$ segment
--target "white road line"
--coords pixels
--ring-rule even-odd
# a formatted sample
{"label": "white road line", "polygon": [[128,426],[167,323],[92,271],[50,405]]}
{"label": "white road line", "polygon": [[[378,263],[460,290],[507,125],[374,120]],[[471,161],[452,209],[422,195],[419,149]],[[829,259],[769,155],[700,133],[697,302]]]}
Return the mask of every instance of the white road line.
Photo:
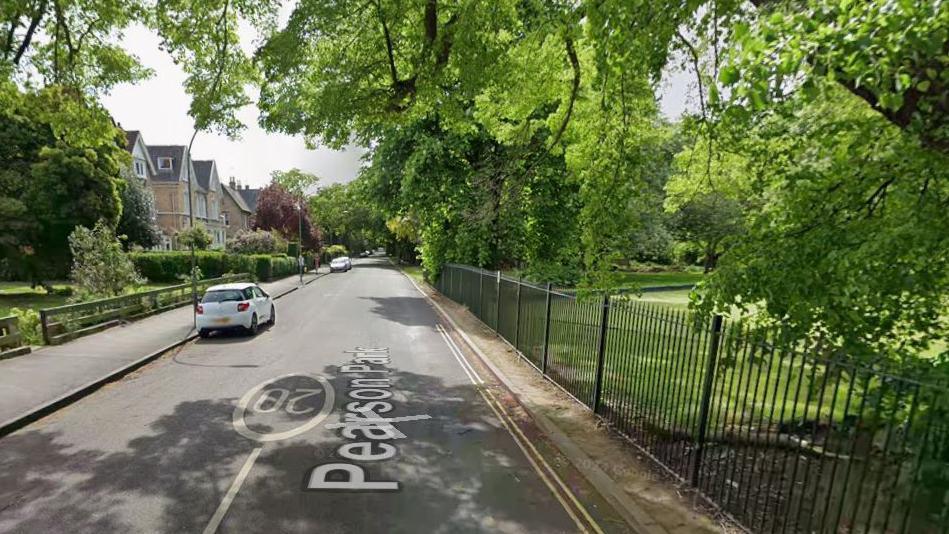
{"label": "white road line", "polygon": [[436,328],[439,332],[448,346],[452,354],[473,384],[478,385],[482,385],[484,382],[468,361],[443,327],[437,323]]}
{"label": "white road line", "polygon": [[230,506],[251,470],[257,458],[262,450],[262,447],[256,447],[250,454],[222,500],[220,504],[204,530],[202,534],[215,534],[220,524],[223,520]]}
{"label": "white road line", "polygon": [[[601,528],[560,477],[505,411],[502,406],[489,391],[483,388],[477,389],[490,408],[499,419],[516,444],[521,450],[532,466],[582,532],[588,532],[586,527],[567,504],[549,479],[552,478],[583,516],[594,531],[598,534],[604,533]],[[468,371],[463,362],[470,364],[467,359],[441,325],[436,325],[452,352],[471,380],[473,384],[479,385]],[[472,343],[457,326],[445,310],[422,290],[414,280],[403,272],[402,273],[421,295],[437,310],[444,316],[467,342]],[[537,460],[543,465],[547,472],[539,467]],[[455,354],[456,348],[461,356]],[[531,452],[536,456],[536,462]]]}

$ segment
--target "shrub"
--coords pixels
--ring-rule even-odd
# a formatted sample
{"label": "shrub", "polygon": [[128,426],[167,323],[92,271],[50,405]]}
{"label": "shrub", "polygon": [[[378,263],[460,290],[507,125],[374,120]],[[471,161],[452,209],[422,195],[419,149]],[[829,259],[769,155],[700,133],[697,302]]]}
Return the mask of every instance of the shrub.
{"label": "shrub", "polygon": [[212,236],[204,226],[200,225],[178,231],[177,236],[178,246],[188,248],[193,244],[195,249],[200,250],[205,250],[212,242]]}
{"label": "shrub", "polygon": [[39,345],[43,344],[42,329],[39,312],[32,309],[11,308],[10,313],[18,318],[18,325],[25,345]]}
{"label": "shrub", "polygon": [[68,239],[73,261],[71,277],[77,284],[81,297],[111,297],[123,294],[126,288],[143,282],[132,261],[123,250],[121,244],[109,227],[100,221],[93,229],[77,226]]}
{"label": "shrub", "polygon": [[262,230],[243,230],[236,235],[228,244],[229,251],[234,253],[243,254],[270,254],[278,251],[279,238],[273,232]]}
{"label": "shrub", "polygon": [[[230,273],[249,273],[260,281],[269,281],[275,278],[291,275],[297,272],[296,261],[284,255],[274,256],[267,254],[231,254],[222,252],[202,251],[196,253],[196,263],[203,277],[214,278]],[[144,276],[153,282],[179,282],[183,278],[188,279],[190,270],[190,253],[183,251],[173,251],[169,252],[147,252],[130,254],[132,260]]]}
{"label": "shrub", "polygon": [[338,244],[334,244],[336,245],[331,245],[324,248],[322,253],[323,255],[324,262],[328,262],[334,258],[348,255],[348,250],[344,245]]}

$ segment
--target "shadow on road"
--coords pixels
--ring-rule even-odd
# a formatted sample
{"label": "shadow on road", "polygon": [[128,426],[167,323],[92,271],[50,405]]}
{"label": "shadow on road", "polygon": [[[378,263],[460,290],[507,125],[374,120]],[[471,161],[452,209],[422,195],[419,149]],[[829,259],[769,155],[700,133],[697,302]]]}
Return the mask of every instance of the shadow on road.
{"label": "shadow on road", "polygon": [[420,313],[419,308],[420,300],[423,298],[419,295],[410,297],[360,297],[360,299],[372,301],[375,306],[370,311],[389,321],[392,321],[405,326],[435,326],[430,313]]}
{"label": "shadow on road", "polygon": [[[503,531],[562,532],[564,515],[471,386],[446,386],[439,377],[395,371],[390,376],[396,394],[392,416],[430,414],[431,420],[400,423],[398,427],[408,438],[390,442],[399,449],[394,459],[364,464],[370,479],[399,481],[403,489],[392,494],[303,491],[311,467],[341,460],[335,451],[344,441],[337,430],[318,428],[284,442],[267,443],[226,519],[221,531],[262,532],[354,532]],[[231,424],[236,398],[182,402],[142,430],[133,423],[118,424],[110,435],[105,420],[101,431],[83,427],[83,419],[70,412],[38,429],[21,431],[0,440],[0,532],[201,532],[243,463],[257,443],[237,434]],[[337,407],[327,422],[336,422],[345,403],[348,377],[331,379],[337,391]],[[327,378],[337,376],[336,366],[325,367]],[[136,432],[141,434],[127,441],[117,437]],[[93,401],[76,408],[97,409]],[[117,386],[131,388],[134,383]]]}

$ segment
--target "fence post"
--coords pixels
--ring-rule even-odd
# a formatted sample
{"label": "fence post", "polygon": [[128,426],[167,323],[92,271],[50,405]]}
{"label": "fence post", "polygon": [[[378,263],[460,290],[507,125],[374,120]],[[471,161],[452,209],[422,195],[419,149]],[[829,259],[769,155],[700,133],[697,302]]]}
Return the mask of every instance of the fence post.
{"label": "fence post", "polygon": [[514,344],[515,349],[518,349],[519,336],[519,319],[520,315],[521,295],[522,282],[521,281],[521,276],[519,273],[517,281],[518,284],[517,289],[515,321],[515,336],[513,346]]}
{"label": "fence post", "polygon": [[479,266],[478,271],[479,282],[478,299],[478,317],[483,319],[483,271]]}
{"label": "fence post", "polygon": [[720,314],[713,317],[710,345],[706,365],[706,370],[700,408],[698,434],[696,440],[695,457],[693,463],[690,483],[694,487],[698,487],[699,477],[706,438],[712,391],[714,383],[714,375],[721,339],[723,318]]}
{"label": "fence post", "polygon": [[496,332],[499,332],[499,320],[501,305],[500,291],[501,287],[501,272],[499,269],[497,272],[496,295],[496,310],[494,328]]}
{"label": "fence post", "polygon": [[602,393],[602,382],[603,382],[606,341],[608,327],[609,309],[609,294],[605,292],[602,302],[601,318],[595,382],[593,395],[594,397],[592,406],[594,413],[599,413],[599,409]]}
{"label": "fence post", "polygon": [[543,340],[542,367],[542,374],[546,375],[548,356],[549,337],[550,329],[551,297],[551,283],[547,283],[546,286],[545,319],[545,328]]}
{"label": "fence post", "polygon": [[45,344],[50,345],[50,338],[48,326],[48,317],[45,309],[40,309],[40,316],[42,332],[43,339]]}

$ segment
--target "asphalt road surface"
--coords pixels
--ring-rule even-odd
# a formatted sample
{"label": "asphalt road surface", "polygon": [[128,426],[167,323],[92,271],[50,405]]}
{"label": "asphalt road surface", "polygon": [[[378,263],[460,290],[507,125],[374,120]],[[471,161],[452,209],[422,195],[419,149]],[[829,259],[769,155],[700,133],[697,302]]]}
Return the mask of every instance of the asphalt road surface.
{"label": "asphalt road surface", "polygon": [[277,302],[277,324],[253,338],[231,335],[202,339],[57,413],[0,440],[0,532],[56,533],[113,532],[575,532],[584,528],[564,496],[555,494],[556,481],[542,475],[537,460],[527,456],[497,409],[472,382],[479,378],[456,357],[442,334],[436,314],[407,279],[381,258],[358,261],[353,271],[326,276]]}

